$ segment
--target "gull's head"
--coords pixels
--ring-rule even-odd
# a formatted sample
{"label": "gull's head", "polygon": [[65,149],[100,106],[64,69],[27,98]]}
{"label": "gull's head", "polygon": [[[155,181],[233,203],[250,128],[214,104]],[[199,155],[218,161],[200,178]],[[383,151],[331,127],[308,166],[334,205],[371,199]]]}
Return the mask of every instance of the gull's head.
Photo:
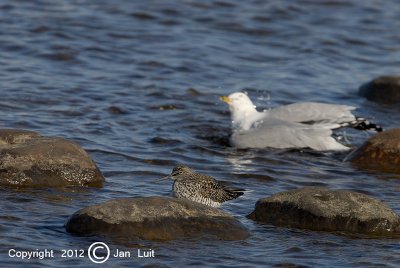
{"label": "gull's head", "polygon": [[219,97],[222,101],[228,104],[231,112],[231,117],[233,122],[234,128],[238,128],[244,130],[249,129],[251,125],[254,121],[253,118],[257,117],[258,111],[257,113],[256,107],[247,95],[247,94],[240,92],[236,92],[226,96]]}
{"label": "gull's head", "polygon": [[228,96],[222,96],[220,99],[224,102],[228,104],[232,112],[233,111],[238,110],[255,109],[255,106],[247,95],[247,94],[240,92],[236,92],[234,93],[233,93]]}

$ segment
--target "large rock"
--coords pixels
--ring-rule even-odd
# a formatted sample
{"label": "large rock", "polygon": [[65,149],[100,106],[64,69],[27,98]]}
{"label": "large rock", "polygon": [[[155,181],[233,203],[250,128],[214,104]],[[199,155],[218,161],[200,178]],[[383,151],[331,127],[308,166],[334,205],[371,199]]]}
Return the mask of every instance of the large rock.
{"label": "large rock", "polygon": [[369,82],[362,85],[359,89],[359,95],[367,98],[368,100],[386,104],[392,104],[400,102],[400,76],[383,76],[376,78]]}
{"label": "large rock", "polygon": [[206,237],[227,240],[239,240],[244,239],[248,236],[248,232],[244,226],[237,220],[225,212],[221,210],[188,200],[168,197],[145,197],[141,198],[124,198],[111,200],[103,203],[84,208],[73,214],[66,224],[66,228],[67,232],[83,235],[97,234],[114,236],[118,235],[134,239],[138,238],[148,240],[170,240],[189,237]]}
{"label": "large rock", "polygon": [[72,185],[101,187],[104,181],[103,176],[89,156],[80,146],[73,142],[62,138],[41,136],[35,132],[22,130],[8,129],[0,129],[0,185],[24,187],[60,187]]}
{"label": "large rock", "polygon": [[382,172],[400,173],[400,129],[396,128],[379,133],[375,135],[370,138],[359,148],[350,154],[347,158],[349,160],[357,167],[364,169]]}
{"label": "large rock", "polygon": [[352,233],[359,233],[379,235],[391,235],[400,232],[400,218],[392,209],[382,202],[367,195],[355,192],[342,190],[332,190],[321,187],[307,187],[283,192],[259,200],[256,204],[255,209],[248,217],[254,220],[279,226],[307,229],[321,231],[334,231]]}

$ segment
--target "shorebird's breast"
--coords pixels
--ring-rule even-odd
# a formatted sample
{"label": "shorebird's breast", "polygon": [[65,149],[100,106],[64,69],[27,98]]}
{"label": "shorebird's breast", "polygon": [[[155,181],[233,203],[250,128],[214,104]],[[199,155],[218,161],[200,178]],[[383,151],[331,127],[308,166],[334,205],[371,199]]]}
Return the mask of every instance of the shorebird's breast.
{"label": "shorebird's breast", "polygon": [[207,205],[213,207],[218,207],[222,204],[219,202],[217,202],[208,197],[202,196],[200,192],[201,192],[201,186],[200,184],[188,181],[174,181],[173,188],[174,196],[178,198],[182,198]]}
{"label": "shorebird's breast", "polygon": [[192,191],[188,184],[184,182],[176,180],[175,180],[173,184],[173,190],[175,197],[180,198],[188,198],[192,195]]}

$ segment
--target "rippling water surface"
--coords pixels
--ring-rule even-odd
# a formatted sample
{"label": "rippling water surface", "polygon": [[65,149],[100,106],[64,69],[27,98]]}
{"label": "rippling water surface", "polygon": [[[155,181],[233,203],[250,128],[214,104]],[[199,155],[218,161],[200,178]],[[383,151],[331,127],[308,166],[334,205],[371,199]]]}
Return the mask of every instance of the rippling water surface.
{"label": "rippling water surface", "polygon": [[[296,230],[257,224],[245,218],[259,198],[281,191],[312,185],[360,191],[384,200],[400,214],[399,196],[400,180],[388,174],[371,174],[355,169],[343,160],[344,154],[322,154],[303,151],[252,150],[238,151],[226,145],[230,122],[228,108],[217,99],[221,95],[245,89],[262,109],[284,104],[301,101],[318,101],[359,106],[358,114],[372,119],[387,128],[396,127],[400,118],[399,107],[377,105],[356,96],[358,86],[378,75],[398,73],[400,62],[400,4],[396,1],[257,1],[193,0],[149,1],[99,1],[77,0],[64,1],[32,0],[20,1],[2,0],[0,4],[0,112],[2,128],[20,128],[34,130],[46,135],[62,136],[79,142],[92,156],[107,179],[103,189],[1,189],[0,232],[1,263],[6,267],[23,267],[35,265],[88,267],[93,264],[87,259],[20,260],[8,257],[8,249],[66,249],[87,248],[93,241],[100,240],[115,248],[150,247],[156,250],[156,258],[149,260],[109,259],[109,264],[120,266],[144,266],[155,264],[167,267],[190,266],[246,267],[250,266],[301,267],[309,266],[344,267],[396,267],[400,262],[400,245],[398,240],[378,239],[355,239],[327,233]],[[176,163],[187,164],[196,170],[216,177],[232,185],[250,190],[245,196],[223,206],[252,232],[247,240],[234,242],[212,241],[175,241],[166,243],[144,242],[138,245],[119,244],[100,237],[77,237],[66,233],[63,224],[70,215],[80,208],[114,198],[136,196],[170,195],[171,183],[155,184],[151,181],[169,173]],[[371,134],[346,130],[340,134],[354,146],[360,145]]]}

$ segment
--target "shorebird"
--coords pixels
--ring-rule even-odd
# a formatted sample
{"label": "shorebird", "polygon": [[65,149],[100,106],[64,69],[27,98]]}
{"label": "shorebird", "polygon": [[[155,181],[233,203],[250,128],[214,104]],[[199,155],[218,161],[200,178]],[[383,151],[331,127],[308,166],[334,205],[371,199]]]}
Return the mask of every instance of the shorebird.
{"label": "shorebird", "polygon": [[342,151],[351,149],[332,138],[332,130],[344,127],[352,127],[356,129],[365,130],[372,129],[378,132],[383,131],[380,126],[373,124],[362,118],[358,118],[353,115],[351,111],[356,109],[356,107],[343,105],[309,102],[296,103],[282,106],[269,110],[265,110],[261,112],[257,111],[256,107],[247,95],[241,92],[236,92],[226,96],[222,96],[220,99],[228,104],[231,112],[232,128],[232,135],[230,141],[233,146],[239,148],[310,148],[319,151],[326,151],[333,150]]}
{"label": "shorebird", "polygon": [[157,180],[158,181],[166,179],[172,179],[174,182],[172,187],[175,197],[187,199],[213,207],[219,207],[223,202],[235,199],[242,195],[244,191],[236,189],[228,189],[223,186],[217,181],[213,177],[195,172],[194,170],[184,165],[177,165],[172,171],[170,175]]}

